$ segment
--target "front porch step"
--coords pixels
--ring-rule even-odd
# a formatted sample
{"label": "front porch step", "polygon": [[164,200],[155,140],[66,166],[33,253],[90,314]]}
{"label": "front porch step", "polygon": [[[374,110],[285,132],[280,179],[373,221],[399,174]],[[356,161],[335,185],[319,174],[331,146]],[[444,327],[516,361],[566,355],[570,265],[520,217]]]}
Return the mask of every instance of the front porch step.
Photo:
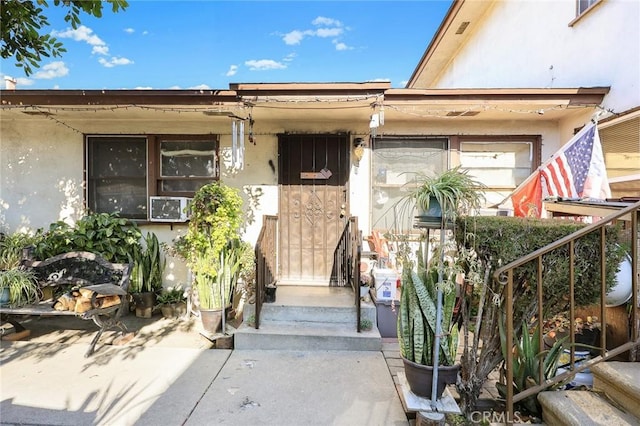
{"label": "front porch step", "polygon": [[640,362],[620,362],[610,361],[596,364],[590,367],[593,378],[593,390],[546,391],[539,394],[538,399],[542,406],[543,412],[543,419],[546,424],[555,425],[640,425]]}
{"label": "front porch step", "polygon": [[625,410],[640,419],[640,362],[615,362],[611,361],[597,364],[590,368],[594,379],[594,390],[603,392]]}
{"label": "front porch step", "polygon": [[255,330],[255,305],[245,305],[243,309],[243,322],[234,335],[234,348],[239,349],[292,350],[331,350],[380,351],[382,347],[382,339],[376,324],[376,306],[371,302],[361,302],[361,318],[370,320],[374,327],[370,330],[357,333],[356,328],[356,309],[353,290],[345,288],[293,286],[278,286],[275,303],[263,303],[260,318],[260,328]]}
{"label": "front porch step", "polygon": [[258,330],[244,322],[234,334],[234,349],[290,350],[334,350],[357,351],[380,351],[382,347],[382,340],[378,329],[374,326],[371,330],[358,333],[355,329],[355,324],[350,325],[337,323],[294,321],[263,321]]}
{"label": "front porch step", "polygon": [[585,391],[569,390],[567,391],[549,391],[538,393],[538,399],[542,406],[544,424],[552,425],[575,426],[594,425],[638,426],[640,419],[619,409],[608,400],[605,395],[593,391],[583,390]]}

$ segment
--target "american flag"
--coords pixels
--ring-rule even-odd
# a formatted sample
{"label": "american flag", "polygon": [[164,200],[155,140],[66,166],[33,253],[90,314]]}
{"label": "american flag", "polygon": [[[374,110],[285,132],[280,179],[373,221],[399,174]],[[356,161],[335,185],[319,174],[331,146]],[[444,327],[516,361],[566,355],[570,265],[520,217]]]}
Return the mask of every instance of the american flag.
{"label": "american flag", "polygon": [[589,123],[557,152],[514,190],[510,196],[514,210],[514,216],[541,216],[543,198],[551,196],[581,199],[603,199],[611,197],[602,149],[597,128],[594,123]]}
{"label": "american flag", "polygon": [[554,156],[545,167],[541,168],[541,177],[548,194],[565,197],[576,198],[580,197],[583,191],[584,185],[591,160],[595,127],[592,126],[589,130],[576,140],[567,148]]}
{"label": "american flag", "polygon": [[540,167],[540,174],[543,190],[548,196],[555,196],[569,198],[594,198],[603,199],[611,196],[609,188],[599,135],[595,124],[591,123],[583,129],[548,161]]}

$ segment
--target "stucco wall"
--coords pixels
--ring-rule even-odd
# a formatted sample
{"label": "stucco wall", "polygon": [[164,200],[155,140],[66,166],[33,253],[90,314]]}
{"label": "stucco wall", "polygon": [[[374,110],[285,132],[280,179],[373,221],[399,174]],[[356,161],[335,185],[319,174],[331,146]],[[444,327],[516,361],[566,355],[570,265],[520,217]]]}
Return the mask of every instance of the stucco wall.
{"label": "stucco wall", "polygon": [[575,1],[529,1],[498,1],[484,21],[469,26],[468,43],[463,46],[435,84],[439,88],[521,87],[548,88],[611,86],[611,92],[604,98],[603,107],[620,112],[640,105],[640,24],[640,2],[627,0],[606,0],[584,16],[572,26],[567,26],[575,17]]}
{"label": "stucco wall", "polygon": [[[84,190],[83,185],[83,153],[84,135],[52,121],[40,119],[24,120],[8,120],[2,119],[0,125],[0,231],[12,233],[17,231],[32,232],[39,228],[46,228],[55,221],[62,220],[72,224],[83,215]],[[222,181],[241,190],[249,219],[243,237],[253,243],[256,239],[262,225],[262,216],[277,214],[277,137],[260,137],[259,143],[247,146],[244,170],[230,169],[230,156],[231,136],[226,124],[218,129],[221,134]],[[153,231],[161,242],[170,243],[177,236],[186,231],[186,226],[182,224],[149,224],[140,226],[143,232]],[[165,286],[186,282],[187,274],[184,265],[176,259],[168,258],[165,276]],[[154,133],[147,126],[134,125],[122,127],[122,134],[135,134]],[[174,132],[197,133],[203,129],[183,128],[174,122]],[[247,191],[262,195],[251,198],[257,202],[251,202]],[[269,159],[276,165],[275,171],[268,165]]]}
{"label": "stucco wall", "polygon": [[[10,120],[3,118],[0,122],[0,173],[0,230],[7,232],[19,230],[34,230],[61,219],[72,221],[82,216],[83,197],[83,134],[47,119],[37,118]],[[88,133],[104,133],[106,129],[119,129],[119,134],[134,134],[173,133],[216,133],[221,135],[222,179],[225,183],[240,189],[250,214],[243,238],[254,243],[261,228],[263,215],[274,215],[278,213],[277,165],[277,134],[285,131],[310,133],[329,132],[352,133],[353,137],[366,135],[367,130],[360,127],[349,129],[337,122],[313,123],[298,122],[284,123],[259,123],[254,127],[256,144],[246,144],[244,170],[235,170],[229,167],[231,139],[229,122],[225,121],[205,129],[185,120],[159,120],[88,124],[81,129]],[[589,113],[581,112],[564,125],[555,122],[531,120],[513,121],[420,120],[413,118],[389,121],[377,130],[378,136],[393,135],[447,136],[452,135],[542,135],[542,160],[551,155],[566,141],[562,135],[589,119]],[[358,216],[360,228],[366,237],[370,231],[371,149],[367,147],[361,162],[352,164],[349,184],[350,196],[350,214]],[[186,230],[185,224],[150,224],[141,226],[144,232],[153,231],[161,241],[169,243]],[[165,277],[165,286],[187,282],[187,273],[183,263],[169,257]],[[260,195],[251,202],[247,191]]]}

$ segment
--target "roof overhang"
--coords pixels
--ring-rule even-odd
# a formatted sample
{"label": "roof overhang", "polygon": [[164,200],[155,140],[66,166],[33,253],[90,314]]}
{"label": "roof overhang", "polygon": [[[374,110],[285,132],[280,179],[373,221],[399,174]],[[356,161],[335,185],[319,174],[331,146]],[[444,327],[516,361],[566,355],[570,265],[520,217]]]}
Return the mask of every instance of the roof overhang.
{"label": "roof overhang", "polygon": [[101,131],[106,126],[118,131],[118,125],[126,123],[145,131],[145,124],[157,125],[159,121],[167,123],[177,120],[190,123],[194,126],[223,122],[232,118],[252,119],[284,128],[297,121],[302,128],[305,124],[329,122],[346,129],[353,129],[357,125],[367,129],[371,115],[384,109],[386,122],[433,121],[454,119],[468,121],[519,120],[559,120],[580,109],[597,107],[609,91],[609,87],[537,89],[391,89],[388,83],[317,83],[279,84],[232,84],[230,90],[85,90],[1,90],[0,119],[26,121],[40,118],[54,120],[86,133]]}
{"label": "roof overhang", "polygon": [[424,88],[431,87],[434,82],[459,49],[466,41],[475,27],[492,8],[496,0],[469,1],[465,0],[454,0],[449,10],[440,25],[408,81],[405,88],[420,87]]}

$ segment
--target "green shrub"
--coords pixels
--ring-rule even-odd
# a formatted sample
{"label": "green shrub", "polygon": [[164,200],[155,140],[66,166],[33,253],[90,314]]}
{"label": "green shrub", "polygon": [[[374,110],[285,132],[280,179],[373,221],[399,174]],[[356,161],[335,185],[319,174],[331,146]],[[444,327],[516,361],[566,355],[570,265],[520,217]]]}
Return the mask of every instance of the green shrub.
{"label": "green shrub", "polygon": [[[583,228],[585,224],[568,220],[507,217],[464,217],[457,222],[459,232],[455,233],[458,245],[475,251],[484,269],[488,268],[491,273],[501,266],[518,259]],[[578,306],[586,306],[594,303],[598,300],[600,293],[600,236],[598,232],[592,232],[577,240],[574,245],[575,301]],[[569,248],[568,244],[544,255],[542,276],[543,286],[543,303],[546,315],[554,315],[566,309],[568,301],[569,287]],[[536,301],[537,261],[533,260],[514,270],[514,301],[517,321],[528,315]],[[613,286],[618,266],[624,255],[618,244],[619,232],[618,227],[609,227],[606,231],[605,243],[607,256],[606,276],[607,288]],[[501,293],[503,286],[490,283],[496,293]]]}
{"label": "green shrub", "polygon": [[86,215],[76,222],[75,227],[61,221],[51,224],[48,230],[38,229],[36,235],[38,239],[35,252],[36,258],[43,259],[59,254],[72,251],[86,251],[99,254],[109,261],[119,263],[127,263],[138,255],[141,249],[141,242],[142,234],[136,223],[124,218],[120,218],[118,214],[99,213]]}

